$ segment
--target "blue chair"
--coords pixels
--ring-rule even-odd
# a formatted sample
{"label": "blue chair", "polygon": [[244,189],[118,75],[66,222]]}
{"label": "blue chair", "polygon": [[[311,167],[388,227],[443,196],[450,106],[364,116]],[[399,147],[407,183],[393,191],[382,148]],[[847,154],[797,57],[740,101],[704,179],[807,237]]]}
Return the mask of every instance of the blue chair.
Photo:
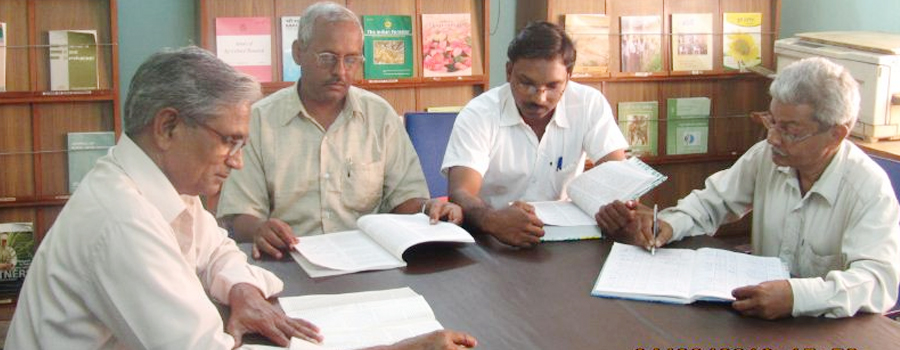
{"label": "blue chair", "polygon": [[[888,175],[894,190],[895,196],[900,200],[900,162],[891,159],[885,158],[870,154],[870,157],[885,170]],[[900,318],[900,299],[894,307],[886,313],[886,316],[895,319]]]}
{"label": "blue chair", "polygon": [[431,197],[436,198],[448,196],[448,185],[447,180],[440,172],[443,159],[457,113],[439,113],[411,112],[405,114],[405,127],[419,158],[424,173]]}

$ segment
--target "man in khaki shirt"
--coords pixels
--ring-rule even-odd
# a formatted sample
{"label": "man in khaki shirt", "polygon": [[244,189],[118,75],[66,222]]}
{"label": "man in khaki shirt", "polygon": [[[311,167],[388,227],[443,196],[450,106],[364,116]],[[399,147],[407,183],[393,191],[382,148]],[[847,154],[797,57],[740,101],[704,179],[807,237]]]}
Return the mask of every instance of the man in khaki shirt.
{"label": "man in khaki shirt", "polygon": [[442,218],[457,223],[462,221],[462,211],[457,205],[427,199],[429,194],[418,158],[399,117],[384,99],[367,91],[351,86],[352,79],[362,63],[362,30],[357,16],[343,6],[324,2],[311,5],[303,14],[297,40],[293,43],[293,58],[303,68],[299,84],[281,90],[253,105],[250,129],[250,142],[244,153],[245,168],[232,174],[223,187],[216,215],[234,230],[237,239],[254,241],[253,256],[259,259],[261,251],[280,259],[285,250],[298,241],[295,236],[314,235],[356,228],[356,219],[362,215],[381,212],[402,213],[426,212],[435,221]]}

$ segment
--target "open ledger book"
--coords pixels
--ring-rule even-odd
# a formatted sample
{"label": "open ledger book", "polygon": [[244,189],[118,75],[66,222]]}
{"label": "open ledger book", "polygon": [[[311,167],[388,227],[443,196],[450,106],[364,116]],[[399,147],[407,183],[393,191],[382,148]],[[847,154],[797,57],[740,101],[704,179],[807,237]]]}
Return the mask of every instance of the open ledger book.
{"label": "open ledger book", "polygon": [[[571,181],[566,190],[569,201],[530,202],[535,208],[537,215],[546,225],[565,226],[595,226],[596,222],[593,216],[598,211],[600,207],[616,200],[628,200],[635,199],[651,190],[666,180],[666,177],[636,157],[632,157],[624,161],[607,161],[596,166],[580,175]],[[570,239],[599,238],[599,230],[591,230],[596,237],[573,237]]]}
{"label": "open ledger book", "polygon": [[473,237],[458,225],[441,221],[432,225],[425,214],[373,214],[360,217],[357,221],[358,230],[343,231],[314,236],[301,237],[299,243],[295,245],[291,255],[311,278],[353,273],[361,271],[386,269],[407,266],[401,255],[410,247],[425,242],[443,242],[474,243]]}
{"label": "open ledger book", "polygon": [[730,293],[733,289],[744,286],[753,285],[772,280],[789,279],[788,270],[777,257],[764,257],[712,248],[688,249],[659,248],[654,256],[642,248],[615,242],[591,292],[592,296],[683,304],[688,304],[698,300],[727,302],[735,300]]}

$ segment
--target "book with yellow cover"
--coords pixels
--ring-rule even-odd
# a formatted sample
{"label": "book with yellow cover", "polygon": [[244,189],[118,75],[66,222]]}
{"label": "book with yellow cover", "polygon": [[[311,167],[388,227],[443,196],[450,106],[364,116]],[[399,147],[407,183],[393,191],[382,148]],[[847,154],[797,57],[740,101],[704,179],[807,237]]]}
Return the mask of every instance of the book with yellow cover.
{"label": "book with yellow cover", "polygon": [[687,13],[685,14],[671,14],[672,49],[672,71],[704,71],[713,69],[712,30],[712,13]]}
{"label": "book with yellow cover", "polygon": [[609,18],[603,14],[566,14],[565,19],[565,28],[574,42],[577,50],[577,58],[572,77],[591,77],[606,76],[609,69]]}
{"label": "book with yellow cover", "polygon": [[723,13],[723,66],[728,70],[736,70],[745,71],[747,68],[756,66],[761,64],[761,39],[762,17],[762,13]]}

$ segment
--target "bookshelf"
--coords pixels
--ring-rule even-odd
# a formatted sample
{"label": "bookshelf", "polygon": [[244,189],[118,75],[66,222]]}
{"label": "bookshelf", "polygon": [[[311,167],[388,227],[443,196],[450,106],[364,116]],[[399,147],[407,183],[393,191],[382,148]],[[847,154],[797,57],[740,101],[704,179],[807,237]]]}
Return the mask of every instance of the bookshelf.
{"label": "bookshelf", "polygon": [[[573,79],[603,91],[618,117],[618,102],[659,101],[658,155],[642,157],[645,161],[669,177],[668,181],[641,199],[645,203],[657,203],[664,207],[671,206],[693,189],[702,188],[706,177],[717,171],[727,168],[752,145],[766,137],[765,129],[751,117],[751,112],[768,110],[770,79],[755,73],[726,70],[723,66],[723,13],[742,12],[762,13],[761,38],[761,66],[773,70],[775,58],[773,50],[779,29],[781,0],[706,0],[690,1],[668,0],[606,0],[594,1],[572,0],[541,0],[537,6],[520,6],[516,16],[518,29],[533,20],[547,20],[564,26],[566,14],[605,14],[609,19],[609,71],[607,75]],[[710,114],[707,151],[701,154],[667,155],[666,136],[667,99],[678,97],[705,97],[712,99]],[[671,17],[672,13],[712,13],[712,69],[701,71],[672,71],[671,34]],[[659,16],[662,24],[661,40],[663,68],[662,72],[644,73],[621,72],[621,36],[619,17],[637,15]],[[722,228],[718,233],[726,236],[745,235],[749,234],[749,217],[739,222]]]}
{"label": "bookshelf", "polygon": [[[113,131],[119,136],[122,127],[119,115],[117,5],[116,0],[0,0],[0,22],[6,22],[8,31],[7,52],[7,91],[0,93],[0,168],[4,168],[0,181],[0,222],[24,221],[33,222],[35,226],[35,238],[38,243],[52,224],[68,197],[66,135],[70,132]],[[77,30],[82,29],[97,30],[98,90],[50,91],[50,67],[48,30]]]}
{"label": "bookshelf", "polygon": [[[429,107],[455,105],[462,105],[489,88],[489,40],[490,0],[445,0],[439,1],[417,0],[341,0],[337,1],[359,15],[410,15],[412,20],[414,76],[408,79],[388,80],[364,80],[362,70],[358,71],[356,86],[368,90],[385,98],[401,116],[406,112],[422,111]],[[423,77],[421,63],[421,14],[470,13],[472,18],[473,75],[465,77]],[[215,52],[215,18],[220,17],[270,17],[272,38],[272,82],[262,83],[265,94],[271,93],[294,83],[281,81],[282,58],[280,52],[281,42],[280,17],[285,16],[299,16],[305,8],[317,0],[235,0],[225,1],[199,0],[199,18],[201,46]]]}

